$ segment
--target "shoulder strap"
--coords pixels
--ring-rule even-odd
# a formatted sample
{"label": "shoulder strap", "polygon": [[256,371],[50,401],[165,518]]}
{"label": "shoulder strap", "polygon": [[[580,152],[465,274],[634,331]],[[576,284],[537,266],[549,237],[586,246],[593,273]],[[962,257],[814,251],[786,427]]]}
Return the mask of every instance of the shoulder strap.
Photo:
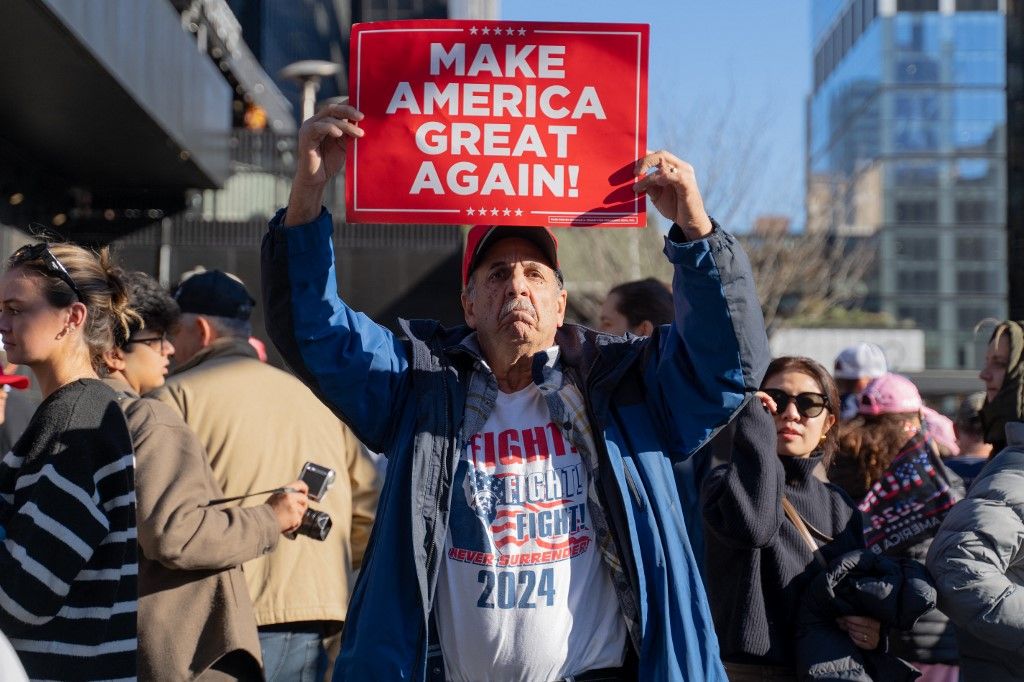
{"label": "shoulder strap", "polygon": [[818,564],[824,568],[827,567],[827,562],[819,549],[819,545],[810,531],[807,525],[790,501],[784,495],[781,502],[786,515],[797,529],[799,534],[811,551]]}

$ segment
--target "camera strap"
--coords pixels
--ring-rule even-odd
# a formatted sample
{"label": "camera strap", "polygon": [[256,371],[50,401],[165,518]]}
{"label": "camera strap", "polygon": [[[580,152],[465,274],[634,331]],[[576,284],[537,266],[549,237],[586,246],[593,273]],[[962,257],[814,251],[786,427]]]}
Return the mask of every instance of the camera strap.
{"label": "camera strap", "polygon": [[281,487],[259,492],[254,492],[242,495],[211,500],[202,507],[208,507],[224,503],[236,501],[255,496],[292,493],[301,492],[295,488],[287,487]]}

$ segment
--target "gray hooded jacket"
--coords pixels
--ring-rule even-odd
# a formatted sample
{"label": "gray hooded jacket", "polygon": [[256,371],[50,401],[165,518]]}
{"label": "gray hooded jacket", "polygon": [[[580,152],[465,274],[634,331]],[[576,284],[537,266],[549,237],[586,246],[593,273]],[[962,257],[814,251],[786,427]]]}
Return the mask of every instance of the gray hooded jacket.
{"label": "gray hooded jacket", "polygon": [[957,625],[963,678],[969,681],[999,682],[1005,680],[1020,680],[1024,666],[1024,422],[1006,423],[1007,447],[991,460],[971,486],[968,497],[952,508],[935,536],[927,558],[927,566],[934,578],[939,595],[939,607]]}

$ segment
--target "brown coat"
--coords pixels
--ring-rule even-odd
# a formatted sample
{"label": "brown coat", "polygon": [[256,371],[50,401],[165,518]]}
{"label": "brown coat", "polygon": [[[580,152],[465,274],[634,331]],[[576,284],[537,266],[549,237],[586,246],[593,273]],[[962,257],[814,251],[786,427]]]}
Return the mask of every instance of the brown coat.
{"label": "brown coat", "polygon": [[243,340],[221,339],[199,352],[153,395],[177,409],[205,446],[214,475],[228,497],[279,487],[296,479],[307,460],[336,470],[336,483],[322,500],[309,506],[328,512],[334,523],[330,534],[324,543],[304,537],[282,542],[275,552],[246,563],[245,573],[258,625],[311,621],[344,621],[355,571],[360,565],[375,515],[379,487],[377,471],[350,430],[295,377],[257,360],[253,349]]}
{"label": "brown coat", "polygon": [[210,500],[224,496],[210,469],[202,445],[176,412],[158,401],[138,397],[128,385],[113,379],[105,380],[118,394],[135,448],[138,539],[139,545],[138,663],[140,679],[159,681],[193,680],[227,652],[242,649],[260,663],[260,648],[252,606],[240,564],[274,550],[280,536],[277,519],[267,504],[245,507],[204,507]]}

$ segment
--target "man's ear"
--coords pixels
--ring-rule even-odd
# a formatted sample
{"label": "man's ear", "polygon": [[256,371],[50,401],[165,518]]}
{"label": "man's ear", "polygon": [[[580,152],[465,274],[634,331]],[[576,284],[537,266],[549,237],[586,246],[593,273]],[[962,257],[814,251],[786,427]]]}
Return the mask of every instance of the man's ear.
{"label": "man's ear", "polygon": [[125,351],[121,348],[115,347],[105,351],[103,355],[104,363],[110,372],[115,372],[124,371],[126,367]]}
{"label": "man's ear", "polygon": [[207,319],[200,315],[195,316],[195,322],[201,347],[205,348],[218,338],[216,331]]}
{"label": "man's ear", "polygon": [[634,333],[640,336],[649,336],[653,333],[654,329],[653,323],[649,320],[643,320],[640,324],[635,327]]}
{"label": "man's ear", "polygon": [[557,312],[558,318],[557,326],[559,327],[563,326],[567,308],[567,291],[562,288],[559,292]]}
{"label": "man's ear", "polygon": [[474,299],[472,295],[465,290],[461,295],[461,301],[464,313],[464,318],[467,325],[472,329],[476,329],[475,324]]}

